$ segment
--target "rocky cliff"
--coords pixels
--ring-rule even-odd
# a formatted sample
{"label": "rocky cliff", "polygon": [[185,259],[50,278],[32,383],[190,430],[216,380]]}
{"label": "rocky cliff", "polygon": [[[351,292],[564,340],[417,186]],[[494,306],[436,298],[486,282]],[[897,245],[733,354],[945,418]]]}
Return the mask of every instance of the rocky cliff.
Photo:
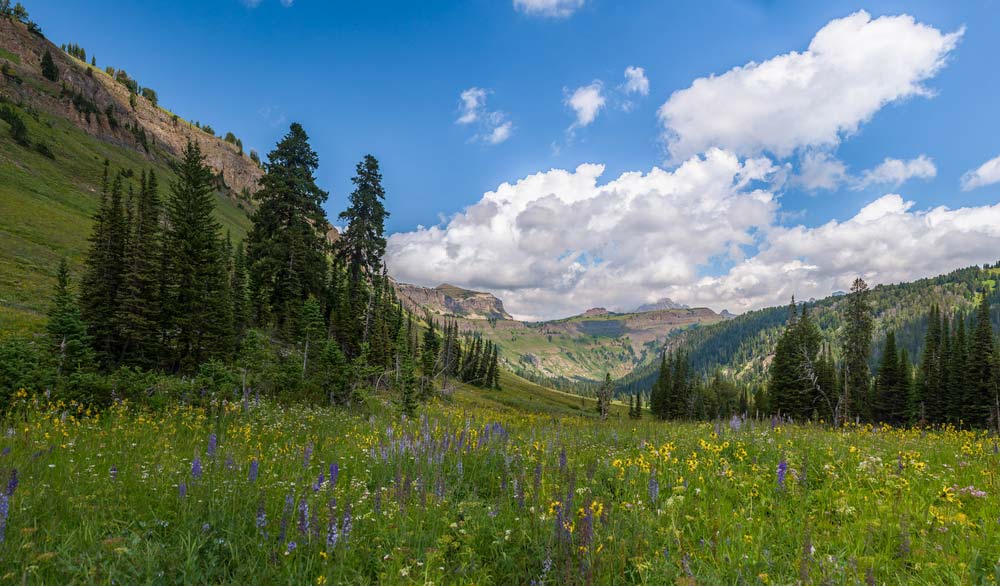
{"label": "rocky cliff", "polygon": [[[136,95],[104,71],[70,56],[45,38],[30,32],[24,24],[0,18],[0,46],[6,54],[0,54],[4,73],[0,81],[0,93],[8,100],[67,119],[84,131],[107,142],[143,153],[148,158],[164,157],[177,158],[189,139],[199,144],[208,164],[219,175],[234,196],[255,191],[263,170],[235,145],[209,134],[141,96]],[[56,81],[50,81],[41,75],[41,61],[47,49],[60,73]]]}
{"label": "rocky cliff", "polygon": [[420,315],[427,312],[437,315],[444,315],[483,320],[509,320],[513,319],[505,310],[501,301],[492,294],[464,289],[446,284],[433,288],[428,288],[402,283],[395,283],[397,294],[408,309]]}

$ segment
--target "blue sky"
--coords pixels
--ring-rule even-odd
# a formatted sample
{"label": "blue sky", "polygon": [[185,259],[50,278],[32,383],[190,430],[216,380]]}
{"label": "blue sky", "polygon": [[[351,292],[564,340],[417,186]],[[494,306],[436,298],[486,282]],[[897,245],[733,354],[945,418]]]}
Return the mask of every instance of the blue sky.
{"label": "blue sky", "polygon": [[[840,287],[849,273],[866,274],[876,282],[913,278],[957,262],[996,260],[956,252],[919,268],[866,267],[864,251],[855,266],[845,267],[843,259],[814,259],[794,252],[782,261],[822,267],[811,272],[779,271],[768,295],[759,294],[732,271],[766,249],[776,256],[777,236],[795,228],[818,230],[832,220],[847,222],[868,204],[891,192],[912,203],[902,214],[939,206],[988,208],[1000,200],[1000,183],[962,191],[960,177],[1000,154],[1000,121],[994,104],[1000,88],[994,57],[1000,53],[1000,17],[991,2],[699,2],[551,0],[563,14],[531,7],[546,0],[470,0],[463,2],[352,2],[259,0],[254,6],[240,0],[113,2],[104,0],[27,2],[30,13],[55,43],[78,42],[103,65],[119,67],[159,93],[162,104],[183,116],[241,136],[245,145],[265,154],[294,120],[303,124],[320,156],[319,183],[330,192],[330,216],[344,208],[354,164],[369,151],[383,163],[392,232],[412,233],[418,225],[435,225],[481,200],[499,185],[552,169],[572,171],[585,162],[605,165],[597,185],[630,171],[648,172],[656,165],[671,173],[688,156],[703,157],[712,142],[673,157],[659,108],[695,81],[736,67],[806,50],[815,34],[831,22],[865,9],[871,18],[911,15],[917,27],[930,27],[942,37],[965,30],[938,53],[942,64],[916,82],[922,89],[884,102],[831,143],[800,142],[786,154],[726,143],[739,162],[765,157],[779,169],[759,178],[772,196],[767,219],[736,227],[738,236],[692,237],[718,244],[686,259],[682,242],[663,242],[665,253],[628,251],[622,237],[580,242],[547,228],[517,234],[515,251],[491,261],[525,266],[504,275],[485,275],[475,263],[491,262],[489,253],[467,255],[420,248],[445,239],[452,248],[497,238],[498,224],[443,225],[440,232],[399,239],[398,270],[405,279],[431,284],[446,279],[499,292],[524,317],[547,317],[600,304],[620,308],[668,294],[690,303],[740,310],[767,304],[790,292],[818,296]],[[932,177],[925,164],[904,182],[863,182],[861,178],[888,157],[906,162],[919,159],[934,166]],[[820,189],[796,178],[808,158],[842,164],[847,174]],[[575,91],[597,82],[605,106],[584,126],[569,103]],[[485,101],[470,124],[462,124],[461,93],[472,88],[481,88]],[[625,69],[642,67],[649,93],[623,91]],[[483,137],[506,122],[511,133],[495,145]],[[980,227],[979,256],[995,243],[987,227]],[[615,261],[615,252],[655,259],[643,264]],[[707,221],[686,217],[694,198],[675,212],[676,223]],[[913,248],[941,241],[937,233],[913,240]],[[905,25],[895,51],[910,51]],[[441,260],[417,267],[412,258],[437,256]],[[633,278],[631,270],[658,274],[656,278]],[[706,117],[688,105],[680,115]],[[746,103],[734,92],[732,108]],[[705,286],[703,278],[730,279]],[[656,238],[628,243],[642,248]],[[796,111],[806,126],[810,112]]]}

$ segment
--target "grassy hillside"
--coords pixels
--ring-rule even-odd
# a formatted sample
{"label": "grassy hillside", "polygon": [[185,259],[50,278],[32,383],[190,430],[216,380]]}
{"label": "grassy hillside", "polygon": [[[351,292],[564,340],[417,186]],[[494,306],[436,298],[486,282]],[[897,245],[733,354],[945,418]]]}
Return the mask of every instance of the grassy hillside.
{"label": "grassy hillside", "polygon": [[[26,111],[12,104],[6,104],[18,112],[25,123],[32,143],[44,142],[52,152],[54,160],[15,142],[10,136],[8,123],[0,120],[0,334],[13,331],[36,330],[43,325],[45,309],[60,258],[66,256],[74,273],[79,275],[91,228],[91,218],[98,205],[103,161],[109,159],[113,169],[132,170],[137,181],[140,170],[154,169],[160,181],[162,198],[166,196],[174,174],[167,163],[151,161],[136,151],[104,142],[85,133],[64,119],[42,113]],[[225,230],[230,230],[235,241],[241,239],[249,227],[247,215],[234,201],[218,194],[216,213]]]}
{"label": "grassy hillside", "polygon": [[[503,371],[501,375],[501,390],[485,390],[468,385],[459,384],[451,395],[457,403],[511,412],[520,412],[557,417],[562,416],[580,416],[594,418],[598,416],[596,399],[577,395],[544,387],[513,374]],[[620,402],[613,402],[610,411],[610,417],[616,420],[627,419],[629,406]]]}

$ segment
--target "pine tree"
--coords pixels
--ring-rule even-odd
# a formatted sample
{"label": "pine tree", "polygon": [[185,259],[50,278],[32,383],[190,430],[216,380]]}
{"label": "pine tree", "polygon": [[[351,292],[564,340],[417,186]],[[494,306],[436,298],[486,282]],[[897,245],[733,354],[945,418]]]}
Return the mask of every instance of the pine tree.
{"label": "pine tree", "polygon": [[940,379],[939,372],[941,343],[942,345],[940,308],[933,304],[928,313],[927,321],[928,325],[924,341],[924,347],[918,372],[918,381],[915,386],[914,398],[910,401],[911,408],[910,419],[916,424],[924,421],[937,422],[943,421],[946,417],[946,411],[940,400]]}
{"label": "pine tree", "polygon": [[598,410],[601,420],[606,420],[610,411],[611,402],[613,398],[615,389],[614,383],[611,381],[610,373],[606,373],[606,377],[604,382],[599,388],[597,394]]}
{"label": "pine tree", "polygon": [[653,416],[660,420],[664,420],[668,418],[669,393],[671,388],[670,375],[670,364],[668,360],[667,352],[661,353],[661,360],[657,378],[651,390],[650,407]]}
{"label": "pine tree", "polygon": [[896,342],[895,333],[891,331],[887,334],[876,380],[876,388],[875,401],[873,407],[873,420],[898,425],[903,423],[906,418],[905,410],[906,398],[898,352]]}
{"label": "pine tree", "polygon": [[996,391],[994,367],[994,343],[988,294],[984,291],[977,307],[975,325],[972,335],[968,359],[968,376],[967,392],[963,400],[962,417],[967,424],[981,426],[986,424],[996,402]]}
{"label": "pine tree", "polygon": [[229,352],[231,341],[231,307],[226,307],[229,286],[222,252],[221,227],[213,215],[214,201],[212,172],[205,164],[199,146],[189,141],[177,171],[178,178],[171,186],[171,196],[167,204],[168,228],[165,238],[172,281],[169,300],[174,360],[174,367],[183,370],[191,370],[206,360]]}
{"label": "pine tree", "polygon": [[868,297],[869,287],[862,278],[857,278],[852,285],[850,293],[847,298],[842,335],[842,341],[844,356],[844,369],[843,392],[839,407],[839,420],[834,423],[838,424],[859,413],[861,406],[855,404],[857,399],[866,396],[870,383],[869,357],[870,359],[873,328],[873,313]]}
{"label": "pine tree", "polygon": [[329,339],[324,342],[315,360],[315,371],[319,386],[327,392],[331,404],[338,405],[346,404],[350,398],[350,369],[346,358],[335,340]]}
{"label": "pine tree", "polygon": [[46,327],[52,352],[56,358],[58,376],[78,370],[85,370],[91,367],[93,362],[93,352],[90,347],[90,340],[75,297],[70,289],[70,277],[66,261],[62,258],[57,275],[57,284],[48,314],[48,321]]}
{"label": "pine tree", "polygon": [[326,338],[326,327],[322,315],[322,310],[318,301],[314,296],[310,296],[303,305],[301,315],[302,324],[301,328],[302,338],[303,365],[302,370],[302,377],[305,378],[308,370],[310,351],[311,347],[321,347]]}
{"label": "pine tree", "polygon": [[109,193],[106,187],[109,167],[106,161],[104,186],[101,202],[96,216],[87,256],[85,272],[81,287],[81,309],[84,320],[87,324],[100,364],[107,368],[112,367],[119,356],[122,342],[120,300],[125,282],[125,254],[128,228],[124,214],[122,200],[122,180],[120,175],[115,177]]}
{"label": "pine tree", "polygon": [[159,307],[161,302],[159,297],[161,240],[161,207],[155,173],[150,171],[149,175],[142,173],[139,193],[126,254],[125,283],[121,302],[123,341],[121,362],[146,367],[155,366],[158,361],[160,337]]}
{"label": "pine tree", "polygon": [[314,173],[318,167],[318,157],[309,144],[308,137],[301,125],[293,122],[288,132],[270,153],[266,173],[260,181],[260,188],[254,195],[259,205],[253,217],[253,226],[249,234],[246,254],[254,302],[260,304],[255,313],[259,318],[271,321],[278,332],[287,337],[296,337],[294,325],[300,317],[296,313],[309,295],[325,298],[327,266],[325,233],[327,222],[322,206],[329,195],[316,185]]}
{"label": "pine tree", "polygon": [[957,423],[962,419],[962,404],[968,385],[967,379],[968,373],[968,351],[969,347],[965,329],[965,319],[959,315],[956,319],[953,338],[949,346],[950,352],[950,359],[947,373],[948,377],[944,394],[946,406],[946,418],[948,422]]}
{"label": "pine tree", "polygon": [[251,300],[248,285],[248,276],[246,262],[244,242],[240,241],[235,250],[233,261],[233,268],[230,283],[231,296],[233,308],[233,331],[237,339],[241,337],[249,326],[251,319]]}
{"label": "pine tree", "polygon": [[642,402],[642,396],[640,392],[636,392],[635,397],[635,419],[640,420],[642,417],[642,411],[643,407]]}
{"label": "pine tree", "polygon": [[396,387],[401,396],[401,409],[407,415],[414,415],[417,405],[417,375],[408,346],[408,341],[401,330],[396,341],[397,352],[396,357]]}
{"label": "pine tree", "polygon": [[52,56],[49,50],[47,48],[41,60],[41,74],[47,79],[54,82],[58,80],[59,75],[59,71],[53,60]]}

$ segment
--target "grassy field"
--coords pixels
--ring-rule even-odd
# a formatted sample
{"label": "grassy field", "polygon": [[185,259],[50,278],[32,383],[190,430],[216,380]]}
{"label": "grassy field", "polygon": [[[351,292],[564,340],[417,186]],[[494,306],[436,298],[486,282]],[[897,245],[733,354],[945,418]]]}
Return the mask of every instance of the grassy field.
{"label": "grassy field", "polygon": [[232,397],[155,413],[123,404],[97,415],[77,405],[48,405],[41,396],[23,392],[4,422],[0,443],[1,583],[230,583],[557,584],[580,583],[689,584],[900,584],[993,584],[1000,575],[1000,519],[997,449],[993,439],[973,432],[857,428],[845,431],[741,421],[712,424],[676,424],[620,419],[599,422],[573,398],[506,377],[503,391],[456,390],[407,419],[399,416],[389,398],[372,413],[276,404]]}
{"label": "grassy field", "polygon": [[[137,152],[101,141],[81,131],[64,119],[39,114],[37,119],[15,107],[25,122],[32,142],[44,141],[54,153],[54,160],[14,142],[9,136],[7,123],[0,120],[0,335],[14,331],[38,330],[44,322],[45,302],[50,296],[60,258],[67,257],[74,274],[81,271],[93,214],[97,208],[104,160],[109,159],[113,169],[132,169],[137,182],[139,171],[153,168],[157,173],[161,188],[161,197],[165,198],[174,175],[167,163],[150,161]],[[225,229],[230,230],[235,240],[241,239],[249,227],[248,216],[231,200],[219,194],[216,214]]]}

